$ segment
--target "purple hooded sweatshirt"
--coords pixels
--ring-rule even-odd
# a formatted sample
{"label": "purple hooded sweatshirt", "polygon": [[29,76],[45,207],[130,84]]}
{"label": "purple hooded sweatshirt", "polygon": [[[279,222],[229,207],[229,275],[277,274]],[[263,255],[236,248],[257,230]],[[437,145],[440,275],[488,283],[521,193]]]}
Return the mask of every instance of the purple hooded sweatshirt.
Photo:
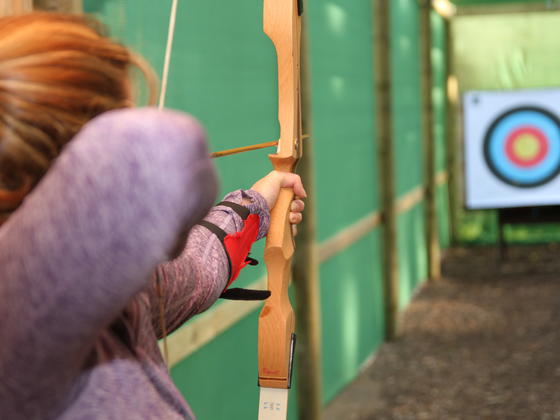
{"label": "purple hooded sweatshirt", "polygon": [[[160,280],[165,311],[165,323],[170,331],[214,303],[225,287],[228,277],[227,257],[218,239],[204,227],[195,225],[204,217],[230,233],[243,229],[241,218],[226,206],[210,207],[216,198],[217,182],[202,130],[194,119],[182,113],[147,109],[111,111],[89,122],[66,148],[47,174],[19,208],[0,228],[0,420],[29,420],[42,419],[87,420],[194,419],[193,414],[170,378],[156,341],[161,336],[159,302],[154,285],[156,277]],[[259,239],[266,233],[269,223],[269,211],[265,200],[254,191],[237,191],[226,196],[227,200],[246,205],[251,212],[260,215]]]}

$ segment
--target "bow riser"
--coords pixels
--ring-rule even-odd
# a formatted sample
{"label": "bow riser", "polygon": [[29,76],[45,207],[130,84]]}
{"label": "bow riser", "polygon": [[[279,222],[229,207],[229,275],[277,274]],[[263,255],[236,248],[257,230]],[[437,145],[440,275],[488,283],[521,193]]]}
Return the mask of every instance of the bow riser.
{"label": "bow riser", "polygon": [[[271,221],[265,251],[265,260],[268,272],[268,286],[272,296],[267,300],[259,317],[259,386],[267,388],[289,388],[291,380],[291,368],[293,357],[295,318],[288,294],[288,288],[291,278],[291,269],[294,247],[291,225],[289,221],[290,208],[294,195],[292,189],[286,188],[281,190],[277,203],[271,212]],[[300,87],[300,52],[301,4],[296,0],[264,0],[264,30],[276,48],[278,64],[278,87],[279,103],[278,116],[280,127],[280,136],[277,153],[269,156],[275,170],[286,172],[293,171],[302,152],[301,134]]]}
{"label": "bow riser", "polygon": [[291,278],[292,258],[295,250],[291,231],[291,226],[288,219],[293,193],[292,189],[283,189],[274,208],[271,213],[271,227],[268,234],[264,257],[268,272],[268,287],[271,293],[262,310],[259,319],[259,386],[271,388],[290,388],[293,339],[295,324],[294,312],[288,296],[288,288]]}

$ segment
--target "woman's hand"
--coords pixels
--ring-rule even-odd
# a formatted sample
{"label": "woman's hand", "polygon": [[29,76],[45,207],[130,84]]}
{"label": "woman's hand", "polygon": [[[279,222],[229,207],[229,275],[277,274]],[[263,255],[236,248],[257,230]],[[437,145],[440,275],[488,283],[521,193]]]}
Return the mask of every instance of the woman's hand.
{"label": "woman's hand", "polygon": [[266,176],[255,183],[251,189],[261,194],[265,199],[270,209],[274,207],[278,198],[281,188],[292,188],[294,192],[294,199],[291,205],[291,211],[289,217],[290,223],[298,225],[302,220],[302,214],[306,204],[300,199],[308,197],[302,183],[301,178],[296,174],[277,171],[272,171]]}

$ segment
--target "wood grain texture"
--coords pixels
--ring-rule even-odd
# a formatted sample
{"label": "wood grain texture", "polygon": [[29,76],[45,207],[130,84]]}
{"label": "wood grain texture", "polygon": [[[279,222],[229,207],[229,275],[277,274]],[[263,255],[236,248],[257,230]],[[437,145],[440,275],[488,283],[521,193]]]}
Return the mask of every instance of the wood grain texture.
{"label": "wood grain texture", "polygon": [[440,258],[440,248],[438,230],[436,194],[437,190],[436,175],[436,149],[434,131],[434,116],[432,92],[433,86],[432,51],[431,0],[421,0],[420,5],[420,41],[421,59],[422,113],[422,131],[424,156],[424,176],[426,200],[425,216],[426,232],[426,246],[428,257],[428,278],[433,281],[441,278]]}
{"label": "wood grain texture", "polygon": [[[321,326],[319,261],[316,243],[317,233],[316,191],[315,182],[314,155],[313,150],[314,140],[304,141],[304,153],[298,165],[298,172],[301,176],[308,194],[303,222],[298,227],[293,273],[293,285],[295,296],[296,330],[297,339],[295,368],[297,372],[297,401],[305,401],[305,404],[298,404],[298,419],[320,420],[322,416],[322,375]],[[307,20],[305,13],[302,18],[301,76],[302,116],[302,132],[307,133],[312,132],[311,109],[311,92],[308,41],[306,27]]]}
{"label": "wood grain texture", "polygon": [[264,257],[268,273],[268,288],[271,292],[271,296],[267,299],[259,317],[259,386],[275,388],[289,388],[291,336],[295,329],[295,321],[294,312],[288,296],[288,289],[291,278],[291,263],[294,252],[294,246],[291,231],[291,226],[288,220],[289,210],[294,192],[290,189],[283,189],[277,202],[271,213],[271,227],[268,234]]}
{"label": "wood grain texture", "polygon": [[394,142],[392,128],[392,88],[391,71],[390,20],[390,0],[373,0],[375,53],[374,64],[375,89],[374,96],[377,100],[376,133],[379,148],[378,163],[380,170],[379,178],[381,182],[381,197],[383,220],[382,246],[383,250],[383,273],[385,313],[385,337],[390,340],[397,336],[397,318],[399,294],[399,283],[397,241],[397,217],[395,197],[395,169]]}
{"label": "wood grain texture", "polygon": [[449,173],[449,215],[451,239],[451,245],[457,244],[459,235],[458,230],[459,225],[460,205],[461,198],[459,185],[461,168],[460,163],[461,150],[459,144],[459,125],[458,118],[460,110],[459,97],[460,96],[455,69],[454,50],[454,41],[452,23],[447,21],[446,26],[446,44],[448,49],[446,56],[447,79],[446,92],[447,115],[446,122],[446,162]]}

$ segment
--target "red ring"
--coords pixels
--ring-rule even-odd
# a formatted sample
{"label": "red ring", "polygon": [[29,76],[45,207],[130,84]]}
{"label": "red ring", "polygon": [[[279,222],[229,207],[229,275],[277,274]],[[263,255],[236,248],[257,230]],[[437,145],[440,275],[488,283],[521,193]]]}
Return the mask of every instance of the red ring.
{"label": "red ring", "polygon": [[[545,158],[548,153],[548,142],[545,135],[538,129],[533,127],[526,126],[518,128],[507,137],[505,147],[506,156],[516,165],[522,167],[528,167],[533,166],[541,162]],[[530,134],[537,138],[539,145],[539,150],[535,157],[528,159],[523,159],[516,155],[514,149],[514,144],[518,137],[523,134]]]}

